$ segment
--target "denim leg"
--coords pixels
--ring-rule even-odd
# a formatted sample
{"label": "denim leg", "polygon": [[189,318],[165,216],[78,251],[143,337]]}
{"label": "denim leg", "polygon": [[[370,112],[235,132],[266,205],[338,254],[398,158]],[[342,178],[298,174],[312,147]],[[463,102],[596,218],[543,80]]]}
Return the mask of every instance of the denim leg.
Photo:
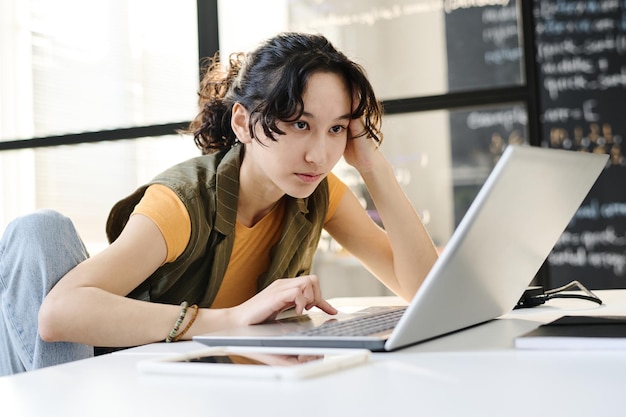
{"label": "denim leg", "polygon": [[0,376],[31,370],[93,356],[93,347],[75,343],[57,342],[44,342],[38,335],[38,312],[43,299],[53,286],[72,268],[87,258],[88,254],[70,219],[52,210],[43,210],[18,218],[8,225],[0,242]]}

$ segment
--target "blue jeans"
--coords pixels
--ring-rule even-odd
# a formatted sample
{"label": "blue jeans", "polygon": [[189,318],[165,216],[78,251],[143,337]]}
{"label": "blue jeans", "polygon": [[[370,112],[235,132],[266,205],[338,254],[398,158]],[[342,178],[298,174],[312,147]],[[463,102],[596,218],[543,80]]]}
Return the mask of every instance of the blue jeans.
{"label": "blue jeans", "polygon": [[57,342],[44,342],[38,335],[38,312],[43,299],[54,285],[70,270],[89,256],[70,219],[50,210],[43,210],[18,218],[8,225],[0,241],[0,376],[22,372],[94,356],[93,347],[75,343]]}

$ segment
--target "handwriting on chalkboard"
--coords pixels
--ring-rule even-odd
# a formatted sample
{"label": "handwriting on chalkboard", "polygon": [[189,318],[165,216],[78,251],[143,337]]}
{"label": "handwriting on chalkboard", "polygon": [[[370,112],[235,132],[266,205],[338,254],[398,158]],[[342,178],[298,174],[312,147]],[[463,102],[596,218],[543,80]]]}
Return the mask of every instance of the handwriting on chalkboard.
{"label": "handwriting on chalkboard", "polygon": [[578,220],[585,219],[589,220],[608,219],[613,219],[617,217],[622,217],[626,219],[626,202],[600,202],[596,199],[591,199],[591,201],[587,204],[582,205],[578,210],[571,221],[571,225],[574,225]]}
{"label": "handwriting on chalkboard", "polygon": [[329,12],[320,17],[313,17],[308,19],[307,25],[313,28],[326,27],[330,26],[335,27],[348,26],[358,24],[367,25],[371,26],[380,21],[391,20],[406,16],[434,12],[442,10],[443,6],[440,0],[429,0],[403,4],[399,3],[373,6],[365,10],[356,11],[344,13]]}
{"label": "handwriting on chalkboard", "polygon": [[[347,26],[357,24],[373,25],[382,20],[391,20],[406,16],[441,11],[451,13],[457,10],[477,7],[481,8],[489,6],[508,6],[511,0],[443,0],[423,0],[404,3],[399,1],[394,4],[376,5],[365,10],[355,11],[347,13],[328,13],[324,17],[309,19],[309,26],[315,27],[324,26]],[[511,12],[506,10],[502,13],[497,13],[490,9],[483,19],[484,24],[511,20]],[[490,35],[500,38],[504,37],[517,36],[517,25],[514,34],[509,27],[504,33]],[[516,18],[516,10],[512,7],[514,21]]]}
{"label": "handwriting on chalkboard", "polygon": [[520,62],[522,55],[522,49],[519,44],[519,34],[517,10],[513,5],[510,7],[485,7],[488,6],[507,6],[509,1],[498,4],[482,4],[483,10],[481,14],[481,22],[484,27],[482,34],[482,39],[485,45],[491,45],[488,50],[484,52],[484,63],[499,65],[507,62]]}
{"label": "handwriting on chalkboard", "polygon": [[565,266],[582,268],[587,267],[599,270],[610,270],[615,277],[626,277],[626,238],[623,224],[626,217],[626,201],[603,201],[596,198],[592,198],[578,209],[566,230],[559,239],[548,259],[552,267],[561,267]]}
{"label": "handwriting on chalkboard", "polygon": [[[549,135],[551,145],[594,141],[591,135],[600,130],[615,131],[615,125],[623,119],[615,113],[619,107],[619,103],[609,104],[621,96],[626,86],[626,61],[623,57],[626,53],[626,20],[623,1],[615,0],[593,1],[559,0],[538,2],[535,7],[537,43],[537,60],[540,72],[540,81],[543,92],[542,121]],[[614,133],[614,144],[604,147],[606,152],[620,154],[613,161],[621,160],[621,135]],[[570,149],[582,148],[577,146],[563,146]],[[611,138],[604,138],[610,143]]]}
{"label": "handwriting on chalkboard", "polygon": [[548,92],[551,99],[557,99],[562,92],[575,91],[604,90],[612,88],[626,86],[626,66],[622,65],[611,71],[605,54],[615,53],[621,55],[626,52],[626,35],[622,34],[607,35],[601,39],[588,39],[584,41],[578,41],[574,39],[565,38],[556,42],[543,42],[538,47],[538,55],[541,60],[540,69],[543,75],[543,86]]}
{"label": "handwriting on chalkboard", "polygon": [[599,269],[607,269],[612,270],[613,274],[621,277],[626,275],[626,252],[615,251],[613,248],[623,246],[626,242],[625,236],[619,234],[613,226],[608,226],[601,230],[586,230],[578,232],[565,231],[560,238],[548,259],[552,266],[562,266],[591,267]]}
{"label": "handwriting on chalkboard", "polygon": [[510,108],[501,110],[481,111],[472,111],[468,114],[466,123],[468,128],[474,130],[499,126],[510,131],[516,124],[524,126],[527,124],[527,114],[524,108],[520,106],[515,106]]}
{"label": "handwriting on chalkboard", "polygon": [[[561,236],[550,256],[549,261],[552,266],[592,267],[598,269],[609,269],[617,276],[626,276],[626,251],[615,250],[626,245],[626,238],[613,224],[617,218],[626,219],[626,202],[601,202],[596,199],[592,199],[588,203],[581,206],[570,223],[570,227]],[[579,230],[575,227],[578,222],[598,221],[603,220],[604,227],[594,229],[584,228]]]}
{"label": "handwriting on chalkboard", "polygon": [[564,123],[571,120],[574,121],[595,122],[599,121],[600,117],[599,113],[597,113],[597,107],[598,103],[596,99],[588,99],[590,100],[585,100],[580,103],[580,107],[551,107],[546,110],[543,115],[542,121],[546,123]]}
{"label": "handwriting on chalkboard", "polygon": [[[554,17],[563,16],[567,16],[583,18],[600,14],[608,14],[618,12],[621,8],[621,0],[586,0],[566,1],[560,0],[558,1],[544,1],[538,2],[538,13],[543,20],[548,21]],[[541,27],[538,23],[537,27],[540,29]]]}
{"label": "handwriting on chalkboard", "polygon": [[611,154],[611,166],[625,166],[626,162],[622,149],[623,116],[621,110],[625,105],[626,73],[626,18],[624,12],[626,2],[617,0],[593,1],[567,0],[539,1],[535,6],[537,45],[537,61],[540,74],[539,80],[542,91],[542,110],[541,117],[544,133],[544,142],[552,147],[591,152],[602,152]]}
{"label": "handwriting on chalkboard", "polygon": [[575,248],[568,247],[562,250],[555,249],[550,255],[548,259],[552,267],[566,266],[583,268],[590,267],[598,269],[609,269],[616,277],[623,277],[626,267],[626,255],[613,252],[601,252],[587,251],[583,246]]}

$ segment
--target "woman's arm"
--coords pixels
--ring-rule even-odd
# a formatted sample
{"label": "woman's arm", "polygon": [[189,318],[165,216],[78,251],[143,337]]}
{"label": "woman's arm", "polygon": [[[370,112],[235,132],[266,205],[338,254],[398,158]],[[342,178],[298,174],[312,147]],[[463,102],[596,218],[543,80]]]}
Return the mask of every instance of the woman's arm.
{"label": "woman's arm", "polygon": [[[39,332],[44,341],[67,341],[97,346],[117,347],[132,346],[160,341],[167,337],[180,313],[180,306],[134,300],[124,297],[155,271],[163,262],[166,256],[166,243],[155,223],[144,215],[133,215],[116,241],[100,253],[84,261],[66,274],[44,299],[39,314]],[[336,311],[322,299],[317,278],[308,276],[290,280],[279,280],[249,301],[237,307],[226,309],[200,309],[193,325],[184,338],[188,339],[194,335],[225,328],[257,323],[274,316],[285,308],[294,307],[300,313],[305,308],[317,306],[330,313]],[[191,318],[187,316],[180,328],[184,328]]]}
{"label": "woman's arm", "polygon": [[408,301],[412,298],[437,259],[437,251],[421,220],[397,181],[391,167],[377,147],[374,141],[365,137],[349,139],[345,155],[346,161],[357,169],[362,177],[373,200],[384,226],[384,231],[373,222],[352,192],[345,193],[334,215],[326,225],[326,230],[347,250],[359,259],[367,269],[396,294]]}
{"label": "woman's arm", "polygon": [[143,215],[133,215],[117,240],[103,251],[81,263],[65,275],[43,300],[39,315],[39,329],[42,339],[49,341],[68,341],[99,346],[129,346],[164,340],[173,326],[180,311],[180,306],[151,303],[125,298],[127,294],[141,283],[161,265],[166,255],[166,243],[156,224]]}

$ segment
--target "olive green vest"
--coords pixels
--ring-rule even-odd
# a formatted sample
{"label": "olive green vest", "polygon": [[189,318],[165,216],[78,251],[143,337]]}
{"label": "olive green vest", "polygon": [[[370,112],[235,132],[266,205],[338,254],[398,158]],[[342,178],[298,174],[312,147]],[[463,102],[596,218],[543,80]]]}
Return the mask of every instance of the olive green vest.
{"label": "olive green vest", "polygon": [[[142,197],[150,184],[163,184],[174,190],[189,212],[191,223],[191,237],[186,249],[175,261],[162,266],[129,294],[131,298],[162,303],[179,304],[183,301],[197,304],[201,307],[210,307],[220,286],[226,271],[234,243],[239,183],[239,171],[244,149],[242,145],[237,145],[228,150],[188,160],[167,170],[114,206],[107,221],[107,235],[110,242],[114,241],[120,234],[135,206]],[[297,199],[286,196],[287,202],[282,234],[278,244],[271,249],[270,269],[256,279],[259,292],[276,279],[304,275],[310,272],[313,257],[319,241],[328,207],[328,183],[325,179],[309,198]]]}

